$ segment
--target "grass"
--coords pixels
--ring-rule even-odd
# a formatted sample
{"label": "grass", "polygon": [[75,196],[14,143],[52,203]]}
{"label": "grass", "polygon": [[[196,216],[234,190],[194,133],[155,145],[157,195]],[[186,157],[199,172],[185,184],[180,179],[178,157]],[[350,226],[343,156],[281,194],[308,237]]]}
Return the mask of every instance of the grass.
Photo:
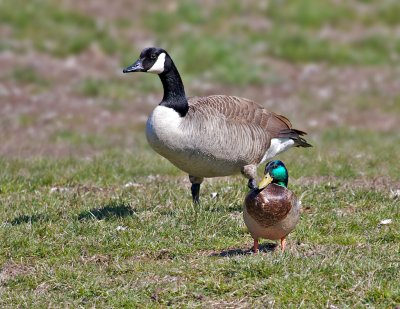
{"label": "grass", "polygon": [[158,78],[154,78],[154,76],[148,76],[141,79],[136,79],[134,84],[130,78],[110,80],[89,78],[82,81],[76,88],[76,92],[85,96],[102,98],[119,102],[126,101],[137,95],[141,95],[152,92],[159,91],[162,87]]}
{"label": "grass", "polygon": [[18,67],[13,70],[9,78],[16,81],[16,82],[21,83],[32,84],[45,87],[49,85],[49,81],[39,74],[35,68],[31,67],[27,66],[29,67]]}
{"label": "grass", "polygon": [[[2,290],[1,306],[97,306],[101,307],[170,306],[213,306],[230,304],[252,306],[298,306],[303,303],[312,308],[328,304],[336,306],[365,306],[390,307],[400,302],[399,288],[394,284],[398,275],[399,223],[398,201],[383,192],[323,183],[307,186],[296,182],[290,186],[299,196],[304,192],[303,205],[306,209],[298,226],[289,238],[289,250],[284,254],[268,251],[256,256],[245,253],[253,241],[244,228],[241,216],[241,204],[246,192],[245,181],[238,176],[205,183],[202,189],[203,200],[201,206],[193,206],[190,199],[188,184],[177,169],[146,147],[141,146],[133,154],[123,155],[119,152],[110,152],[90,160],[76,159],[1,160],[0,223],[1,242]],[[327,132],[319,143],[321,149],[293,150],[281,158],[289,163],[292,180],[301,176],[324,175],[325,169],[331,175],[350,182],[360,177],[359,170],[370,159],[361,159],[355,162],[343,161],[345,155],[329,154],[331,150],[323,146],[344,144],[353,136],[362,134],[340,130],[336,133]],[[366,148],[367,141],[360,137],[358,147],[370,152],[372,157],[386,152],[385,148]],[[380,165],[368,169],[371,177],[386,175],[387,170]],[[327,159],[315,165],[308,158],[317,152],[323,152]],[[393,224],[382,226],[378,222],[390,218]],[[211,192],[219,192],[218,198],[211,198]],[[392,177],[398,177],[398,171],[394,170]]]}
{"label": "grass", "polygon": [[[319,2],[310,0],[294,1],[282,1],[276,0],[261,8],[258,2],[250,2],[244,7],[238,2],[226,4],[217,4],[211,7],[200,7],[196,4],[179,3],[173,12],[156,11],[146,23],[157,35],[160,42],[177,50],[190,51],[189,55],[202,54],[207,63],[212,63],[208,67],[220,67],[214,64],[223,63],[231,68],[233,64],[240,66],[251,63],[255,46],[261,46],[260,55],[287,60],[295,63],[320,62],[339,65],[355,64],[360,65],[380,65],[396,62],[399,52],[399,41],[390,29],[399,23],[393,19],[392,12],[396,12],[398,4],[394,1],[387,1],[379,6],[371,3],[364,4],[369,10],[356,10],[358,0],[352,3],[331,1]],[[253,64],[261,70],[255,72],[247,71],[248,80],[244,80],[237,76],[231,76],[228,71],[216,75],[215,79],[232,84],[251,84],[262,79],[265,67]],[[189,71],[203,72],[206,64],[202,61],[190,64]],[[357,35],[341,42],[336,38],[357,31]],[[325,38],[321,33],[324,28],[337,35]],[[241,20],[243,16],[248,20],[254,20],[252,29]],[[385,27],[386,32],[373,31],[374,27]],[[215,52],[209,53],[211,47]],[[226,18],[232,22],[226,23]],[[168,41],[164,40],[167,35]]]}
{"label": "grass", "polygon": [[[399,97],[395,90],[396,69],[400,48],[398,36],[398,2],[393,0],[377,2],[368,0],[336,1],[269,1],[267,6],[258,1],[237,1],[201,4],[181,1],[160,11],[151,5],[138,6],[134,21],[131,16],[103,17],[100,11],[66,9],[56,1],[0,0],[1,61],[11,61],[1,78],[0,93],[8,108],[0,114],[7,137],[21,136],[35,143],[37,134],[45,149],[61,145],[70,150],[59,157],[9,154],[0,160],[0,308],[21,307],[179,308],[268,307],[344,308],[349,307],[392,308],[400,303],[399,273],[400,231],[399,199],[389,192],[398,188],[400,171],[397,153],[400,139],[397,131],[351,122],[352,117],[369,110],[389,118],[399,112]],[[322,123],[306,137],[315,146],[310,149],[294,149],[278,157],[287,164],[290,175],[289,187],[302,199],[304,212],[298,225],[288,240],[288,250],[283,255],[273,250],[275,243],[264,241],[259,255],[248,254],[252,241],[242,221],[242,202],[247,192],[246,181],[239,176],[205,181],[201,189],[201,206],[191,204],[188,177],[148,147],[142,127],[128,119],[148,109],[146,101],[155,101],[162,87],[155,76],[121,77],[95,61],[96,70],[69,68],[65,84],[45,76],[46,64],[38,70],[40,63],[26,64],[25,54],[45,54],[62,67],[64,58],[74,57],[78,64],[92,44],[99,46],[108,58],[124,67],[136,60],[142,40],[164,47],[170,52],[182,74],[189,92],[204,92],[201,87],[189,89],[196,80],[239,95],[244,87],[268,94],[268,105],[277,90],[277,100],[284,102],[287,94],[296,92],[302,108],[287,113],[303,122],[333,113],[349,117],[340,125]],[[292,82],[308,62],[319,63],[318,72],[336,72],[370,67],[371,86],[357,91],[358,80],[338,77],[323,81],[304,80],[304,88]],[[334,97],[318,101],[314,92],[331,83]],[[54,108],[60,116],[41,127],[41,116]],[[107,121],[97,117],[106,111]],[[379,223],[390,218],[392,223],[385,225]],[[372,82],[381,75],[383,82]],[[35,100],[26,97],[39,93]]]}
{"label": "grass", "polygon": [[325,25],[339,26],[344,27],[354,22],[354,20],[357,16],[357,12],[346,2],[335,5],[335,9],[332,9],[333,1],[317,2],[311,0],[291,1],[282,1],[277,0],[271,1],[271,5],[266,10],[267,16],[280,23],[292,23],[306,28],[317,29]]}
{"label": "grass", "polygon": [[[29,41],[37,50],[61,57],[82,52],[96,41],[106,53],[111,53],[115,52],[116,44],[110,35],[96,23],[94,19],[76,12],[68,11],[57,5],[52,1],[31,1],[27,4],[23,1],[19,0],[15,1],[3,0],[0,3],[0,25],[12,25],[13,36],[21,41]],[[23,47],[15,45],[14,49],[23,51]],[[18,6],[18,11],[14,8]],[[14,45],[10,43],[10,48]]]}

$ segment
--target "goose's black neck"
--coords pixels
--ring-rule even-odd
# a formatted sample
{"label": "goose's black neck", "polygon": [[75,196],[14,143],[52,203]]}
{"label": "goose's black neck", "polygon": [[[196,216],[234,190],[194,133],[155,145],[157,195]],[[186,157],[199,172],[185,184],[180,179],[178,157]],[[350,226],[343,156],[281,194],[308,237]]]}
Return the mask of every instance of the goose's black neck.
{"label": "goose's black neck", "polygon": [[188,113],[189,108],[182,81],[178,71],[172,61],[170,69],[167,71],[159,74],[164,90],[164,94],[163,99],[160,105],[172,108],[177,112],[183,117]]}

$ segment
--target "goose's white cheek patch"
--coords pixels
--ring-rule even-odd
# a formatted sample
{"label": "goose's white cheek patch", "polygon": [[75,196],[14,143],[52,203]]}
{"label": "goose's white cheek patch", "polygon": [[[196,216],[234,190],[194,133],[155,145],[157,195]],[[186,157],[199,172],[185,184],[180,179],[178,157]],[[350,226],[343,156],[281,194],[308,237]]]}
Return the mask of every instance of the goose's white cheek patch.
{"label": "goose's white cheek patch", "polygon": [[146,71],[150,73],[158,74],[162,73],[164,70],[164,66],[166,54],[165,53],[161,53],[158,57],[156,61],[151,68]]}

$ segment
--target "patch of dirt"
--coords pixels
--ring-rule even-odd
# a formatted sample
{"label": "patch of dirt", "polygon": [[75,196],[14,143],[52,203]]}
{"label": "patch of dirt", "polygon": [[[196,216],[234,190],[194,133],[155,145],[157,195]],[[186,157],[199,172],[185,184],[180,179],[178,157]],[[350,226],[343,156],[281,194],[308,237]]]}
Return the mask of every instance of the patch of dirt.
{"label": "patch of dirt", "polygon": [[108,21],[112,21],[117,19],[126,18],[132,20],[132,21],[140,19],[143,13],[150,8],[156,8],[159,3],[155,4],[143,1],[139,1],[121,0],[114,2],[111,8],[108,2],[103,1],[91,0],[86,1],[68,0],[63,0],[62,2],[65,7],[73,11],[78,11],[84,14],[84,15],[88,15],[99,20]]}
{"label": "patch of dirt", "polygon": [[246,308],[250,308],[251,306],[247,301],[243,299],[239,300],[235,300],[229,301],[226,300],[208,299],[206,297],[202,297],[204,298],[201,298],[202,302],[202,307],[208,308],[212,308],[223,309],[221,308],[228,309],[230,308],[235,309]]}
{"label": "patch of dirt", "polygon": [[97,254],[96,255],[90,256],[81,256],[80,258],[83,264],[91,263],[96,264],[102,264],[107,265],[111,262],[111,258],[109,255],[105,255]]}
{"label": "patch of dirt", "polygon": [[58,193],[71,193],[81,195],[85,195],[89,193],[102,194],[108,194],[115,193],[115,191],[119,188],[113,187],[109,187],[105,188],[96,186],[80,185],[76,185],[78,186],[68,187],[60,187],[56,186],[51,188],[49,192],[53,194]]}
{"label": "patch of dirt", "polygon": [[43,294],[47,293],[50,288],[50,285],[48,283],[44,282],[40,284],[36,287],[36,288],[34,292],[36,293],[34,294]]}
{"label": "patch of dirt", "polygon": [[[145,105],[136,106],[128,101],[121,104],[120,110],[114,111],[107,107],[109,100],[102,98],[85,97],[76,92],[80,84],[88,78],[100,79],[117,78],[115,73],[119,68],[118,59],[104,56],[93,48],[77,56],[72,56],[64,60],[32,52],[22,57],[18,54],[0,53],[0,141],[0,155],[29,157],[30,156],[91,156],[101,152],[105,148],[113,148],[132,149],[135,144],[135,139],[132,133],[148,112]],[[10,77],[15,69],[33,68],[37,75],[46,77],[51,83],[48,89],[37,89],[32,85],[15,81]],[[104,145],[100,147],[95,144]]]}
{"label": "patch of dirt", "polygon": [[8,281],[18,276],[25,275],[26,275],[33,272],[32,268],[25,265],[15,263],[11,261],[9,261],[4,264],[1,269],[0,274],[0,284],[4,284]]}
{"label": "patch of dirt", "polygon": [[156,284],[160,286],[160,288],[157,288],[157,294],[161,294],[163,290],[162,289],[163,286],[172,284],[173,285],[179,286],[186,283],[187,279],[183,277],[182,277],[166,275],[165,276],[153,275],[150,274],[146,276],[133,282],[132,283],[132,287],[134,288],[150,286],[151,285]]}

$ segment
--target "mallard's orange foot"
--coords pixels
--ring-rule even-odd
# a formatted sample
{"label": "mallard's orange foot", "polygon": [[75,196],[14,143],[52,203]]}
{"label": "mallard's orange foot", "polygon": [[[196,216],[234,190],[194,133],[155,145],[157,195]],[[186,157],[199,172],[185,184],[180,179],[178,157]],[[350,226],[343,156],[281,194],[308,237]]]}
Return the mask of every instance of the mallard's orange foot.
{"label": "mallard's orange foot", "polygon": [[259,245],[258,240],[254,240],[253,251],[254,253],[258,253],[259,251]]}
{"label": "mallard's orange foot", "polygon": [[286,245],[286,238],[285,237],[281,239],[281,252],[284,252]]}

